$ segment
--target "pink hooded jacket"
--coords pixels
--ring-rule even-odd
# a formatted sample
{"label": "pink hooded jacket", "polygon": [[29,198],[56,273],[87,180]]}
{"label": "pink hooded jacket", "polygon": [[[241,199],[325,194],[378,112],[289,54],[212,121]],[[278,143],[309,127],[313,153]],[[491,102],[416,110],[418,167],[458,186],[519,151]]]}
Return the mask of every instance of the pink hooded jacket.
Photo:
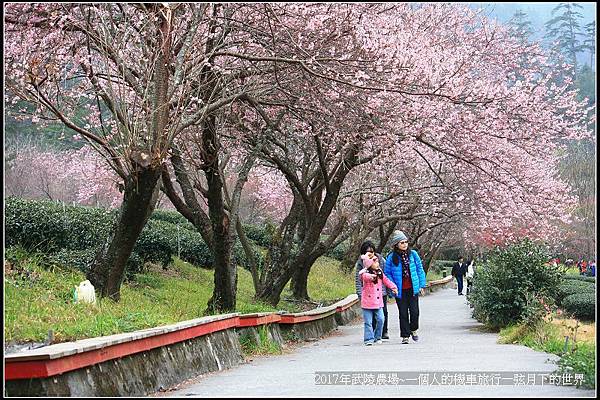
{"label": "pink hooded jacket", "polygon": [[[366,272],[368,271],[366,267],[359,272],[363,283],[361,299],[361,307],[364,309],[376,309],[384,307],[384,297],[382,294],[382,280],[378,279],[375,284],[372,279],[377,275]],[[383,276],[383,284],[390,289],[397,290],[397,286],[384,275]]]}

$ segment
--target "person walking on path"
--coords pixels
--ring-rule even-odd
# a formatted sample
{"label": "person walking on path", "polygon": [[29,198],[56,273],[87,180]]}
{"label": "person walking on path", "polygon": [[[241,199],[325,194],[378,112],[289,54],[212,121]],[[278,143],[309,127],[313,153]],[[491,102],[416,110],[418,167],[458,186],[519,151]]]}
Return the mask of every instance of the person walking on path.
{"label": "person walking on path", "polygon": [[402,339],[402,344],[409,344],[408,338],[412,337],[415,342],[419,340],[417,332],[419,325],[419,309],[418,296],[423,294],[423,289],[426,284],[425,274],[420,257],[415,250],[409,249],[407,236],[401,231],[394,231],[390,244],[393,251],[387,256],[384,272],[398,288],[398,292],[395,296],[399,312],[400,332]]}
{"label": "person walking on path", "polygon": [[[361,306],[363,310],[364,326],[364,344],[369,345],[380,342],[382,338],[384,319],[383,307],[384,303],[383,285],[389,288],[394,294],[398,292],[397,286],[386,277],[380,267],[378,256],[373,252],[368,252],[360,257],[364,267],[359,273],[362,283],[362,287]],[[377,321],[374,329],[372,322],[374,315]]]}
{"label": "person walking on path", "polygon": [[467,267],[467,271],[466,275],[467,281],[467,295],[471,292],[473,283],[474,273],[474,260],[472,259],[471,258],[470,262]]}
{"label": "person walking on path", "polygon": [[[383,307],[384,319],[382,333],[382,340],[389,340],[388,329],[388,319],[387,300],[388,294],[385,285],[382,285]],[[360,256],[355,265],[355,279],[356,293],[358,296],[359,300],[362,300],[362,286],[363,288],[362,280],[359,273],[365,267],[362,259]],[[375,253],[375,245],[370,241],[365,241],[361,246],[360,252],[361,256],[370,252],[374,254],[378,257],[380,267],[385,265],[385,260],[381,254]],[[377,321],[376,316],[374,313],[372,322],[373,330],[377,329]]]}
{"label": "person walking on path", "polygon": [[454,276],[457,280],[458,286],[458,295],[463,295],[463,279],[467,272],[467,265],[463,262],[463,258],[464,257],[460,256],[457,262],[453,267],[451,272],[453,277]]}
{"label": "person walking on path", "polygon": [[587,267],[587,276],[595,277],[595,275],[596,265],[595,260],[590,260]]}
{"label": "person walking on path", "polygon": [[584,275],[585,271],[585,263],[582,257],[577,264],[577,265],[579,272],[580,275]]}

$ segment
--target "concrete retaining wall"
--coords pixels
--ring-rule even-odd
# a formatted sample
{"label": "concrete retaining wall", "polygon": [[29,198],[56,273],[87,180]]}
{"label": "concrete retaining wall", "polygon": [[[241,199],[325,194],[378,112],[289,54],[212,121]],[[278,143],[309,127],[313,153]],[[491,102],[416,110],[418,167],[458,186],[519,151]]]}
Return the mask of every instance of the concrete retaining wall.
{"label": "concrete retaining wall", "polygon": [[8,396],[72,396],[78,397],[113,396],[143,396],[174,385],[198,374],[230,368],[244,361],[237,335],[232,328],[169,345],[111,360],[51,377],[12,380],[6,381],[5,391]]}
{"label": "concrete retaining wall", "polygon": [[236,330],[239,340],[249,340],[256,345],[260,345],[261,340],[259,330],[266,329],[267,335],[267,339],[275,343],[281,347],[284,347],[285,341],[281,332],[279,324],[274,323],[255,327],[236,328]]}
{"label": "concrete retaining wall", "polygon": [[362,317],[362,309],[360,305],[360,302],[356,302],[356,303],[342,311],[336,312],[335,317],[337,325],[346,325],[353,321],[357,318]]}
{"label": "concrete retaining wall", "polygon": [[281,324],[280,327],[283,335],[286,340],[295,340],[293,341],[315,339],[320,337],[335,329],[338,325],[336,321],[335,312],[325,317],[310,321],[288,324]]}

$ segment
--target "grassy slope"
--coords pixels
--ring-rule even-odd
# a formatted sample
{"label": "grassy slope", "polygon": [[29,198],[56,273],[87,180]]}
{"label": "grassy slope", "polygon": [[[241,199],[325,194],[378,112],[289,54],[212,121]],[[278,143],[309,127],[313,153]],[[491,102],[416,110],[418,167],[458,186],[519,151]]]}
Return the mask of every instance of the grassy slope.
{"label": "grassy slope", "polygon": [[[176,259],[166,272],[157,267],[137,276],[135,282],[125,283],[122,287],[120,303],[102,300],[95,305],[73,304],[73,289],[85,278],[83,273],[59,268],[43,269],[34,258],[23,264],[23,273],[19,274],[12,270],[5,271],[5,312],[5,342],[44,341],[50,328],[54,331],[55,341],[60,342],[137,330],[201,317],[214,287],[212,271],[201,269]],[[342,298],[354,292],[354,278],[338,271],[337,261],[324,257],[317,261],[309,278],[309,293],[320,302]],[[251,276],[248,271],[239,268],[237,312],[247,313],[285,309],[291,311],[300,311],[296,305],[282,301],[277,308],[253,301],[254,291]]]}
{"label": "grassy slope", "polygon": [[[102,336],[148,328],[201,317],[214,288],[213,271],[201,269],[176,258],[167,271],[153,265],[147,273],[137,275],[135,282],[126,283],[122,286],[120,303],[101,300],[95,305],[73,303],[73,289],[85,278],[83,273],[58,267],[42,268],[34,255],[21,264],[21,272],[5,267],[4,327],[5,342],[43,342],[50,330],[54,331],[55,342],[70,341],[90,337]],[[328,304],[355,292],[353,274],[345,274],[338,269],[339,261],[322,256],[312,268],[309,278],[309,294],[314,302]],[[291,295],[287,287],[282,294],[282,300],[276,308],[270,305],[258,303],[253,300],[254,290],[250,273],[240,268],[238,272],[238,285],[237,312],[246,313],[285,310],[293,312],[304,310],[300,304],[284,300]],[[309,304],[309,308],[314,308],[315,304]],[[428,280],[436,278],[428,276]]]}

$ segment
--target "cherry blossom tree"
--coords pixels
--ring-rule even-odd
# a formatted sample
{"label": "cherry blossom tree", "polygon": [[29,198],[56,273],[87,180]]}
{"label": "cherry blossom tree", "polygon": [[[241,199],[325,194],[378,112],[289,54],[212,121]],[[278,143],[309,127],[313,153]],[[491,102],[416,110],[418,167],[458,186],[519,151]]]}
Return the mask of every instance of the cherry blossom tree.
{"label": "cherry blossom tree", "polygon": [[[421,158],[434,170],[440,165],[447,175],[455,176],[463,192],[455,195],[456,200],[470,196],[464,212],[485,220],[478,225],[473,221],[471,227],[490,225],[497,235],[511,237],[506,228],[529,220],[529,234],[552,235],[548,220],[566,220],[571,202],[564,194],[569,190],[557,181],[555,166],[563,142],[585,136],[584,105],[575,99],[575,92],[551,82],[552,69],[540,49],[513,39],[505,28],[488,21],[477,13],[456,5],[391,5],[383,11],[375,6],[355,7],[347,14],[359,51],[346,57],[362,64],[353,81],[344,81],[352,67],[339,74],[341,83],[315,78],[309,88],[293,86],[291,73],[287,76],[294,93],[301,93],[302,107],[318,111],[312,114],[306,112],[294,126],[289,123],[285,142],[273,136],[268,142],[275,145],[265,151],[264,158],[279,168],[288,180],[295,199],[279,231],[280,243],[289,243],[299,234],[298,252],[291,257],[290,246],[280,247],[268,261],[278,266],[266,281],[268,285],[257,296],[275,304],[287,280],[302,270],[301,280],[311,264],[311,251],[326,244],[316,239],[325,225],[309,209],[311,202],[321,206],[338,201],[342,186],[333,190],[326,183],[343,181],[350,171],[361,164],[345,159],[331,162],[348,168],[343,175],[335,176],[327,168],[324,145],[335,155],[346,156],[339,142],[357,148],[356,159],[370,155],[392,169],[397,159],[415,163]],[[372,116],[379,123],[370,125],[360,124],[360,114]],[[312,165],[321,177],[308,185]],[[332,66],[319,63],[316,69],[331,72]],[[311,226],[305,237],[299,218]],[[528,60],[526,66],[514,72],[522,59]],[[336,120],[332,114],[343,114],[344,121]],[[279,158],[276,146],[286,151]],[[316,46],[319,51],[328,52],[329,48]],[[566,111],[570,117],[566,120],[560,116]],[[361,105],[358,94],[368,101]],[[324,91],[332,87],[336,89],[332,94]],[[351,29],[338,22],[340,29]],[[322,60],[318,51],[314,60]],[[357,119],[348,110],[357,111]],[[396,184],[407,185],[407,179]],[[344,105],[336,110],[336,102]],[[302,122],[310,127],[301,129]],[[335,231],[342,232],[342,224]]]}
{"label": "cherry blossom tree", "polygon": [[203,88],[198,83],[203,70],[201,55],[205,44],[216,33],[206,31],[207,24],[201,25],[210,11],[208,4],[57,4],[23,4],[11,3],[5,9],[6,36],[5,49],[7,85],[16,96],[37,106],[32,122],[59,121],[82,136],[105,160],[123,181],[123,202],[113,230],[98,255],[88,277],[103,296],[118,300],[125,264],[140,233],[155,206],[159,190],[158,183],[173,140],[186,128],[204,124],[211,112],[237,99],[238,93],[223,94],[204,103],[199,102]]}
{"label": "cherry blossom tree", "polygon": [[[375,228],[423,217],[423,230],[452,219],[453,207],[483,234],[510,236],[509,227],[521,224],[531,232],[551,232],[548,220],[565,220],[570,204],[567,187],[557,182],[555,164],[566,141],[586,137],[584,104],[576,101],[573,89],[552,82],[553,69],[538,46],[512,38],[507,28],[489,21],[478,12],[457,4],[400,4],[347,4],[53,5],[13,5],[8,8],[8,55],[12,92],[41,106],[37,118],[58,118],[91,142],[124,181],[123,215],[129,206],[137,211],[135,225],[124,215],[116,227],[128,226],[121,236],[134,241],[155,202],[158,177],[162,174],[163,189],[178,210],[196,226],[212,249],[215,262],[215,291],[208,308],[225,311],[235,307],[235,264],[231,260],[231,249],[239,223],[239,204],[243,188],[256,161],[282,175],[293,198],[276,232],[260,276],[254,273],[257,298],[276,304],[291,278],[296,296],[306,298],[306,278],[315,259],[348,238],[359,224]],[[67,116],[75,110],[74,98],[89,109],[89,115],[76,123]],[[361,178],[371,170],[373,192],[361,193]],[[115,260],[126,260],[131,250],[122,245]],[[119,271],[109,273],[112,297]],[[225,175],[235,170],[236,178],[228,185]],[[346,185],[353,174],[359,175],[354,185]],[[536,217],[536,226],[526,224]],[[199,205],[206,200],[207,212]],[[48,55],[40,50],[56,49]]]}
{"label": "cherry blossom tree", "polygon": [[59,151],[41,148],[28,144],[10,147],[5,173],[5,183],[6,193],[13,196],[31,198],[45,198],[70,203],[113,208],[119,206],[121,195],[118,189],[119,180],[115,173],[109,169],[103,159],[92,149],[87,147],[77,150]]}

